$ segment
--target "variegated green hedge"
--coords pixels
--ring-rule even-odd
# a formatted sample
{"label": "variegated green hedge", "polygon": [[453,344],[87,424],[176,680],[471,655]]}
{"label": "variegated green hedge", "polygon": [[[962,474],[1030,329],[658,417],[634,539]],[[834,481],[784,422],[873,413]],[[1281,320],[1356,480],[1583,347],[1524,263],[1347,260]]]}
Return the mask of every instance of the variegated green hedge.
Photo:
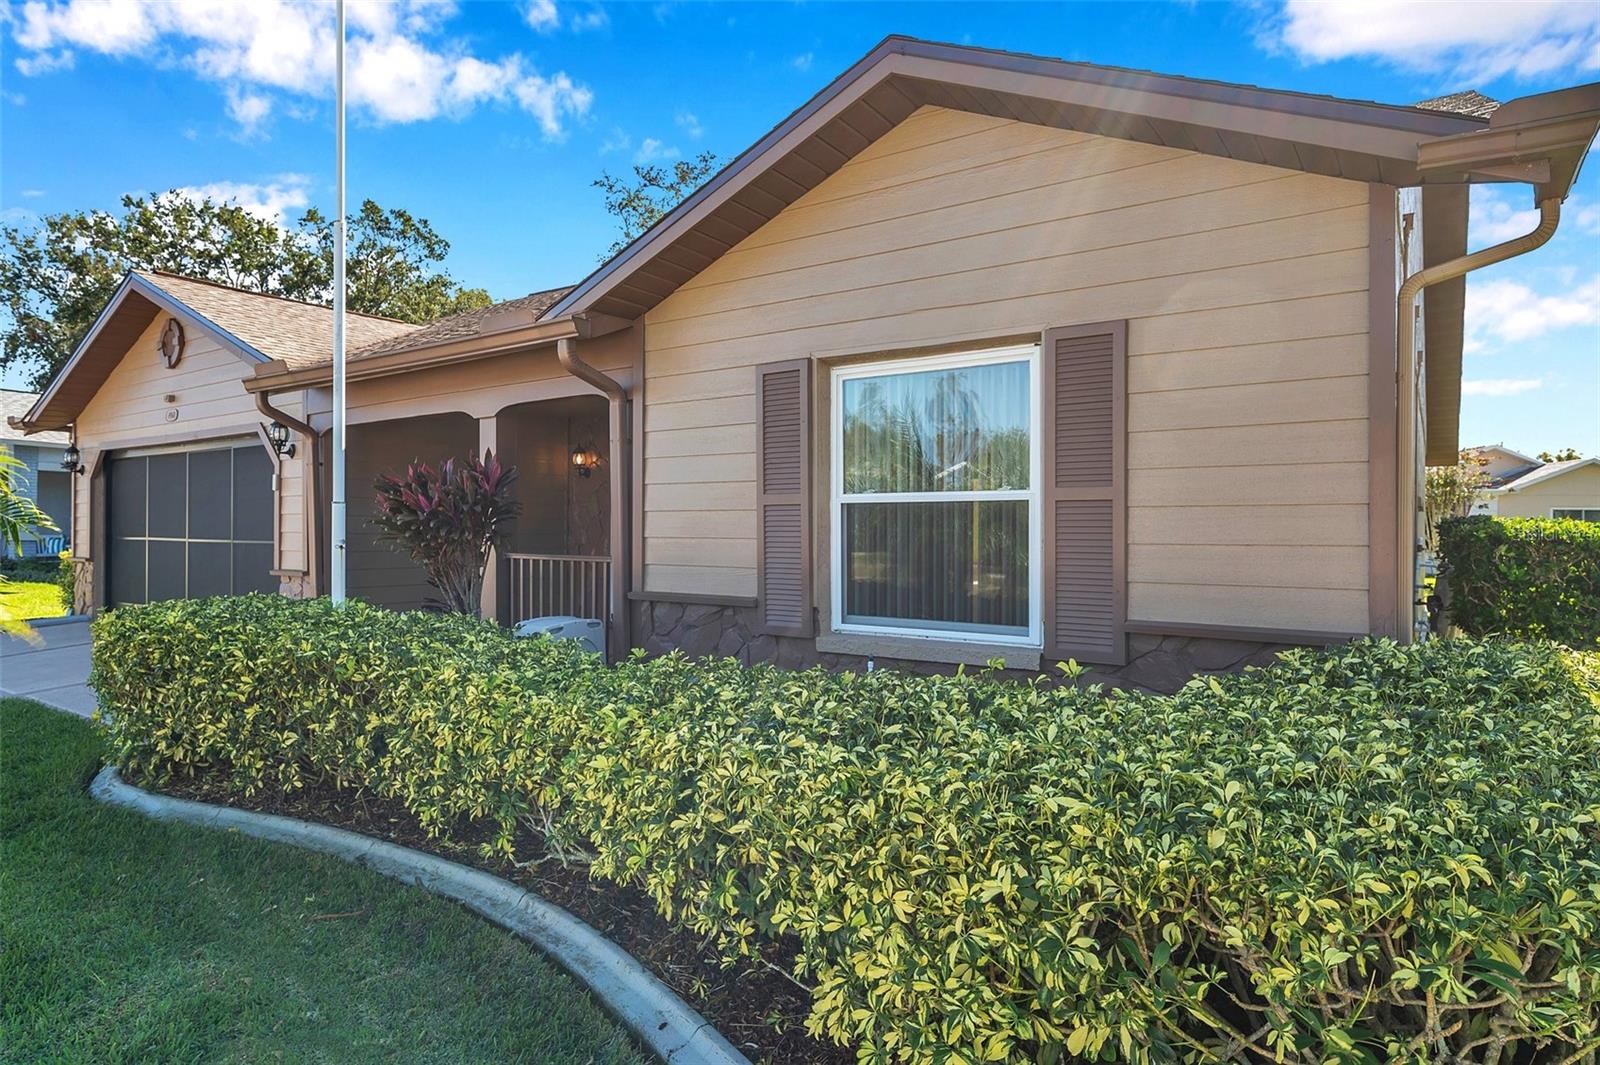
{"label": "variegated green hedge", "polygon": [[117,609],[96,622],[94,671],[121,766],[144,784],[199,774],[249,794],[333,781],[395,797],[441,834],[471,817],[498,825],[500,848],[530,829],[591,862],[594,875],[643,884],[667,914],[740,954],[787,935],[800,946],[798,976],[816,988],[812,1027],[880,1062],[1055,1061],[1593,1061],[1600,1026],[1600,667],[1556,646],[1443,641],[1409,649],[1374,641],[1327,653],[1293,653],[1272,670],[1194,682],[1173,697],[1120,695],[964,677],[787,673],[720,660],[634,660],[609,669],[563,645],[511,641],[489,625],[453,618],[253,597]]}

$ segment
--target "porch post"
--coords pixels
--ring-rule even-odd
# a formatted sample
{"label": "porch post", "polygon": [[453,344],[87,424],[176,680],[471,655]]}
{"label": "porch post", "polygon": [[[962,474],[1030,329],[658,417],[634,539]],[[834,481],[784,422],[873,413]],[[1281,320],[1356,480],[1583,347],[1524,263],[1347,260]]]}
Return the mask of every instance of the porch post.
{"label": "porch post", "polygon": [[[480,609],[481,616],[492,621],[499,621],[499,560],[497,551],[491,548],[485,570],[481,594]],[[478,450],[480,457],[491,450],[498,456],[500,451],[497,435],[497,416],[477,418],[479,431]]]}

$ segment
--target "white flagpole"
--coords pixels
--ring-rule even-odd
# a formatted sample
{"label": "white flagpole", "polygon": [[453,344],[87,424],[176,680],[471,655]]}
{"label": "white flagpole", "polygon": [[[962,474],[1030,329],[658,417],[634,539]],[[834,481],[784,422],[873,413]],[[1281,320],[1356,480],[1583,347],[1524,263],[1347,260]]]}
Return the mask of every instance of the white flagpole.
{"label": "white flagpole", "polygon": [[346,598],[347,552],[346,531],[346,413],[345,262],[346,240],[345,167],[345,0],[336,0],[336,83],[335,106],[336,140],[336,209],[334,221],[333,280],[333,390],[332,461],[331,566],[331,599],[335,605],[342,605]]}

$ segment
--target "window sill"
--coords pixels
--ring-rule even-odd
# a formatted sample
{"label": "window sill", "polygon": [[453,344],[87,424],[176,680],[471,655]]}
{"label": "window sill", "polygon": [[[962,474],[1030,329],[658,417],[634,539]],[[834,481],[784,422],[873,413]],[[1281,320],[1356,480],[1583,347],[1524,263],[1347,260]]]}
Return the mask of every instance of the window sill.
{"label": "window sill", "polygon": [[1039,649],[975,641],[930,639],[871,634],[827,632],[818,634],[814,643],[818,652],[946,664],[963,664],[983,667],[993,658],[1003,659],[1007,668],[1034,671],[1039,670],[1042,653]]}

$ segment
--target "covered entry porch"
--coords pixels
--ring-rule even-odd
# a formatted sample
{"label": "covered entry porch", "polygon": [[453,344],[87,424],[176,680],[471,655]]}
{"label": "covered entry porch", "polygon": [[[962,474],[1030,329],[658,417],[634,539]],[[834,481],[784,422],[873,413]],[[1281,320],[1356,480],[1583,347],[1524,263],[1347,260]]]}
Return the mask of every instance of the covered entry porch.
{"label": "covered entry porch", "polygon": [[512,493],[522,506],[501,550],[494,553],[485,576],[484,615],[508,626],[535,616],[567,615],[608,620],[612,573],[610,542],[610,463],[607,453],[608,411],[604,396],[585,395],[511,404],[482,419],[458,411],[350,425],[347,449],[348,517],[348,589],[351,596],[394,609],[425,609],[433,595],[421,566],[382,541],[374,524],[374,481],[383,474],[401,472],[411,462],[438,467],[443,461],[489,450],[518,472]]}

